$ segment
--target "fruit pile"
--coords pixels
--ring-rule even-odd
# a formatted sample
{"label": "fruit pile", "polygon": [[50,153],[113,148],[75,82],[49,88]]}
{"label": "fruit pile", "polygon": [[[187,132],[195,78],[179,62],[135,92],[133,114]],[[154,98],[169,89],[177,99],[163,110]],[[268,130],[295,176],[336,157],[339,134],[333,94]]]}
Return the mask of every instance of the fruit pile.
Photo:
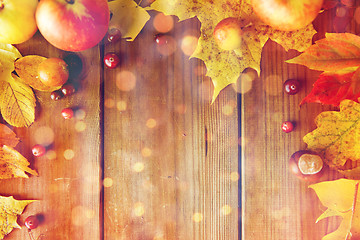
{"label": "fruit pile", "polygon": [[106,0],[80,0],[76,1],[72,0],[57,1],[49,0],[23,0],[3,1],[0,1],[0,25],[2,26],[0,32],[0,42],[10,44],[20,44],[30,39],[38,29],[45,39],[50,43],[61,50],[70,51],[82,51],[95,46],[102,40],[108,30],[110,13],[108,4]]}

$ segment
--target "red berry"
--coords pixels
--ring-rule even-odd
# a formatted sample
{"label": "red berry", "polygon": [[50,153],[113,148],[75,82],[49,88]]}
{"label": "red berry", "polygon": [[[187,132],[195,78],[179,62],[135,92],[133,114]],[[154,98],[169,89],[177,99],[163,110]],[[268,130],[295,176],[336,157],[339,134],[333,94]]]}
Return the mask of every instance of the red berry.
{"label": "red berry", "polygon": [[284,86],[284,90],[287,94],[292,95],[293,95],[299,92],[301,85],[299,81],[295,79],[289,79],[285,81],[283,85]]}
{"label": "red berry", "polygon": [[284,132],[288,133],[292,131],[293,131],[294,127],[294,124],[293,123],[289,121],[286,121],[282,123],[281,128]]}
{"label": "red berry", "polygon": [[64,119],[71,119],[73,117],[74,113],[72,109],[70,108],[66,108],[62,110],[61,115],[62,115]]}
{"label": "red berry", "polygon": [[76,91],[74,86],[71,84],[66,84],[62,86],[61,91],[64,96],[68,96],[72,95]]}
{"label": "red berry", "polygon": [[37,228],[39,224],[39,221],[37,217],[33,215],[32,215],[28,217],[27,217],[24,223],[25,225],[29,230]]}
{"label": "red berry", "polygon": [[45,154],[46,150],[47,149],[43,146],[39,144],[35,145],[34,145],[32,149],[32,152],[34,156],[39,157],[43,156]]}
{"label": "red berry", "polygon": [[104,62],[107,67],[111,69],[115,68],[119,65],[120,61],[120,58],[114,53],[107,53],[104,57]]}
{"label": "red berry", "polygon": [[54,91],[53,91],[50,96],[52,100],[56,101],[62,98],[63,96],[62,92],[58,90]]}
{"label": "red berry", "polygon": [[156,43],[160,46],[163,45],[168,44],[170,40],[169,41],[169,36],[162,34],[158,34],[154,36],[156,37],[154,38]]}
{"label": "red berry", "polygon": [[112,28],[108,30],[107,35],[107,40],[109,43],[113,43],[117,41],[121,38],[121,33],[119,29],[117,28]]}

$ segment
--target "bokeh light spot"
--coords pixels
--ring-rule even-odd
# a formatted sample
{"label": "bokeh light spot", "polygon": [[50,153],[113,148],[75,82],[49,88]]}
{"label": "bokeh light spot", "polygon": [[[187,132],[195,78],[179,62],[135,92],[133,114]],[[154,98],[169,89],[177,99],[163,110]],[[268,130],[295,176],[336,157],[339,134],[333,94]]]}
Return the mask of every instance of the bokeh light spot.
{"label": "bokeh light spot", "polygon": [[224,205],[223,207],[222,205],[221,212],[223,215],[229,215],[231,213],[232,209],[229,205]]}
{"label": "bokeh light spot", "polygon": [[234,107],[229,104],[225,104],[222,108],[222,113],[227,116],[231,116],[234,112]]}
{"label": "bokeh light spot", "polygon": [[[82,226],[86,224],[93,216],[95,216],[95,212],[94,212],[83,206],[77,206],[73,208],[71,212],[71,220],[73,225],[78,226]],[[92,217],[91,216],[92,214]]]}
{"label": "bokeh light spot", "polygon": [[162,44],[158,44],[157,46],[157,50],[161,55],[165,56],[169,56],[174,53],[177,49],[177,47],[176,42],[174,38],[170,36],[163,36],[164,40],[163,38],[164,43]]}
{"label": "bokeh light spot", "polygon": [[152,150],[150,148],[146,147],[144,147],[141,151],[141,153],[143,157],[147,157],[151,156],[152,152]]}
{"label": "bokeh light spot", "polygon": [[193,36],[184,36],[181,42],[181,49],[185,55],[190,56],[192,55],[195,50],[197,46],[198,40],[199,39]]}
{"label": "bokeh light spot", "polygon": [[112,186],[113,184],[113,179],[111,178],[106,177],[108,178],[104,178],[103,183],[104,187],[106,187],[107,188]]}
{"label": "bokeh light spot", "polygon": [[144,215],[145,211],[145,209],[143,203],[139,202],[138,202],[134,204],[134,208],[133,211],[134,215],[139,217]]}
{"label": "bokeh light spot", "polygon": [[86,116],[86,114],[85,110],[80,108],[80,109],[75,110],[74,115],[76,120],[84,120]]}
{"label": "bokeh light spot", "polygon": [[104,106],[107,108],[113,108],[115,105],[115,100],[111,98],[108,98],[104,100]]}
{"label": "bokeh light spot", "polygon": [[236,182],[240,179],[240,176],[238,172],[232,172],[230,175],[230,177],[231,181]]}
{"label": "bokeh light spot", "polygon": [[175,107],[175,111],[180,114],[185,114],[186,112],[186,105],[184,104],[177,104]]}
{"label": "bokeh light spot", "polygon": [[192,218],[194,222],[201,222],[203,219],[203,214],[199,213],[194,213]]}
{"label": "bokeh light spot", "polygon": [[77,121],[75,124],[75,129],[77,132],[81,132],[85,131],[87,126],[85,122],[83,121]]}
{"label": "bokeh light spot", "polygon": [[53,150],[48,150],[45,154],[45,156],[47,159],[52,160],[56,159],[57,155],[55,151]]}
{"label": "bokeh light spot", "polygon": [[146,126],[149,128],[155,128],[157,124],[157,121],[155,119],[151,118],[149,118],[146,122]]}
{"label": "bokeh light spot", "polygon": [[75,152],[71,149],[66,149],[63,154],[64,158],[68,160],[70,160],[74,158],[75,154]]}
{"label": "bokeh light spot", "polygon": [[121,111],[126,111],[127,107],[127,103],[126,102],[121,100],[122,101],[118,101],[117,103],[117,107],[118,111],[123,112]]}
{"label": "bokeh light spot", "polygon": [[253,72],[249,72],[245,73],[241,73],[235,85],[234,83],[232,86],[237,93],[244,94],[248,92],[252,89],[253,82],[256,77],[257,76],[254,76]]}
{"label": "bokeh light spot", "polygon": [[336,10],[336,16],[342,18],[346,16],[347,10],[345,7],[337,7]]}
{"label": "bokeh light spot", "polygon": [[122,91],[129,91],[135,88],[136,84],[136,77],[133,72],[128,71],[124,70],[116,74],[116,86]]}
{"label": "bokeh light spot", "polygon": [[136,162],[133,166],[132,169],[133,167],[133,171],[137,172],[141,172],[143,171],[145,167],[144,163],[140,162]]}
{"label": "bokeh light spot", "polygon": [[46,146],[47,146],[51,145],[54,141],[54,135],[55,135],[53,130],[50,127],[44,126],[36,129],[34,133],[34,138],[36,143],[39,144]]}
{"label": "bokeh light spot", "polygon": [[282,82],[282,77],[279,75],[268,75],[270,76],[266,77],[264,82],[265,84],[265,92],[269,94],[271,96],[276,96],[282,93],[283,89],[282,88],[283,83]]}
{"label": "bokeh light spot", "polygon": [[172,30],[174,26],[174,21],[172,16],[167,16],[162,13],[158,13],[153,19],[153,25],[155,29],[159,32],[164,33],[168,32]]}

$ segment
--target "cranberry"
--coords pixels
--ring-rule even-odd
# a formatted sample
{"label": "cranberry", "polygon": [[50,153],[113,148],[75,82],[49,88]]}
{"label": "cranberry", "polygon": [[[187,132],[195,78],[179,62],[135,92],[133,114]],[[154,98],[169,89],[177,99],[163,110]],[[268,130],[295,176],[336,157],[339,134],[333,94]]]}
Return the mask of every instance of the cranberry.
{"label": "cranberry", "polygon": [[156,34],[154,38],[156,43],[159,45],[164,45],[168,43],[168,38],[169,40],[168,36],[167,36],[163,34]]}
{"label": "cranberry", "polygon": [[109,43],[113,43],[117,41],[121,38],[121,33],[119,29],[117,28],[111,28],[107,33],[107,40]]}
{"label": "cranberry", "polygon": [[50,96],[52,100],[56,101],[62,98],[63,96],[62,92],[58,90],[54,91],[53,91]]}
{"label": "cranberry", "polygon": [[317,154],[313,152],[306,150],[301,150],[296,152],[290,157],[289,164],[290,171],[300,179],[302,180],[309,181],[315,181],[319,179],[322,175],[324,171],[324,164],[322,158]]}
{"label": "cranberry", "polygon": [[68,96],[72,95],[76,91],[74,86],[71,84],[66,84],[61,87],[61,91],[64,96]]}
{"label": "cranberry", "polygon": [[289,121],[286,121],[282,123],[281,128],[284,132],[288,133],[293,131],[294,127],[294,124],[293,123]]}
{"label": "cranberry", "polygon": [[39,224],[39,221],[37,217],[33,215],[32,215],[28,217],[27,217],[24,223],[25,225],[29,230],[37,228]]}
{"label": "cranberry", "polygon": [[293,95],[299,92],[301,86],[299,81],[295,79],[289,79],[285,81],[283,85],[284,89],[285,92],[290,95]]}
{"label": "cranberry", "polygon": [[64,119],[71,119],[73,117],[74,113],[72,109],[70,108],[66,108],[61,111],[61,115],[62,115]]}
{"label": "cranberry", "polygon": [[120,61],[120,58],[114,53],[107,53],[104,57],[104,62],[107,67],[111,69],[115,68],[119,65]]}
{"label": "cranberry", "polygon": [[40,157],[44,155],[46,151],[46,148],[43,146],[39,144],[37,144],[33,146],[32,151],[33,155],[37,157]]}

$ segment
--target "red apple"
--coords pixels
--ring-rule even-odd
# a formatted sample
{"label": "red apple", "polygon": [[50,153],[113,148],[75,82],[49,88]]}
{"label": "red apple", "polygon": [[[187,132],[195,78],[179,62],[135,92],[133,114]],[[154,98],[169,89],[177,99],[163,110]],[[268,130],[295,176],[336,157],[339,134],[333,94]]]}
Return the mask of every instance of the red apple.
{"label": "red apple", "polygon": [[313,21],[319,13],[323,4],[323,0],[252,0],[252,6],[254,11],[263,22],[268,25],[276,29],[284,31],[292,31],[300,29],[305,27]]}
{"label": "red apple", "polygon": [[107,0],[40,0],[40,1],[36,10],[36,21],[39,31],[47,41],[59,49],[67,51],[82,51],[93,47],[101,41],[107,32],[109,23],[110,14]]}

